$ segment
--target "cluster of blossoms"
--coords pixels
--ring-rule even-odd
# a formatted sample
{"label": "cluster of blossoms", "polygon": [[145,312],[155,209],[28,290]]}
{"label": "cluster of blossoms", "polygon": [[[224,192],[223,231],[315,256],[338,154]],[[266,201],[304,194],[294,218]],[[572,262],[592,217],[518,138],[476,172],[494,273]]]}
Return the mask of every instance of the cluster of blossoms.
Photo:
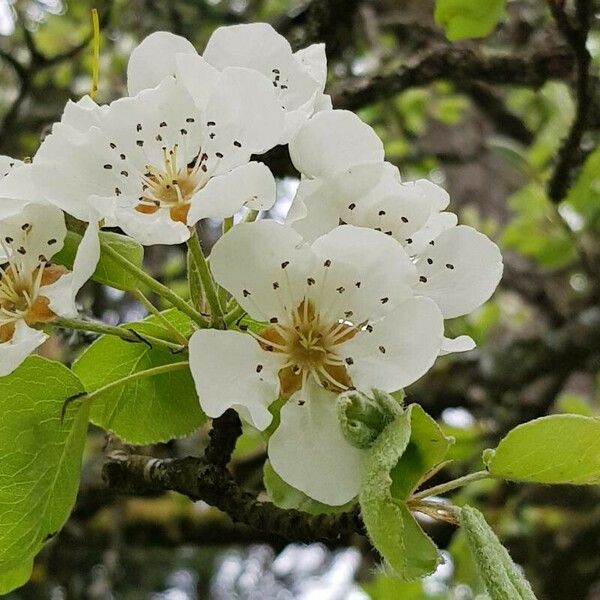
{"label": "cluster of blossoms", "polygon": [[[485,235],[458,223],[455,214],[445,211],[449,201],[446,191],[426,180],[402,182],[397,168],[385,161],[383,144],[373,130],[350,111],[334,110],[324,90],[327,68],[322,43],[293,53],[287,41],[265,23],[219,28],[201,56],[186,39],[166,33],[151,34],[132,53],[128,68],[128,96],[101,107],[88,97],[66,106],[62,120],[54,126],[30,165],[0,159],[0,241],[6,262],[0,281],[0,370],[6,375],[47,337],[42,328],[56,317],[73,314],[75,293],[94,271],[99,254],[98,227],[115,226],[144,245],[185,243],[201,218],[229,219],[242,209],[267,210],[275,203],[275,180],[266,165],[252,158],[285,143],[301,180],[284,225],[269,219],[238,223],[220,238],[210,254],[210,268],[215,282],[245,317],[227,329],[199,328],[189,339],[190,367],[203,411],[212,418],[233,407],[252,427],[272,431],[267,449],[273,469],[287,482],[318,501],[339,506],[356,496],[365,451],[353,446],[344,436],[336,412],[336,397],[345,390],[396,392],[425,375],[440,354],[472,349],[475,343],[465,335],[452,340],[444,337],[444,320],[470,313],[490,297],[502,276],[501,252]],[[49,262],[60,248],[66,232],[62,211],[89,223],[71,274]]]}

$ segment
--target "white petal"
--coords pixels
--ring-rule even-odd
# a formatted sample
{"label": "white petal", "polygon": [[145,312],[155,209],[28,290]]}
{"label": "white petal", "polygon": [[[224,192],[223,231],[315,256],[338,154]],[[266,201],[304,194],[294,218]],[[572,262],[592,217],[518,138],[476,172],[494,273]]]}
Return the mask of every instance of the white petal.
{"label": "white petal", "polygon": [[292,161],[300,172],[311,177],[324,176],[360,164],[383,161],[384,157],[383,144],[372,128],[361,120],[353,112],[342,110],[320,111],[304,125],[295,139],[290,142],[289,150]]}
{"label": "white petal", "polygon": [[336,395],[314,384],[309,385],[304,398],[301,391],[294,394],[282,408],[280,415],[280,424],[269,440],[268,453],[272,467],[284,481],[316,500],[334,506],[345,504],[351,500],[358,494],[364,461],[368,455],[366,451],[354,447],[344,438],[336,413]]}
{"label": "white petal", "polygon": [[51,205],[26,204],[20,212],[4,219],[0,220],[0,242],[3,256],[7,254],[16,262],[31,272],[40,264],[40,256],[49,259],[61,249],[66,235],[66,228],[62,211]]}
{"label": "white petal", "polygon": [[[433,207],[423,199],[423,188],[419,182],[402,183],[397,168],[389,163],[372,163],[356,166],[316,180],[302,179],[290,210],[292,217],[288,216],[288,221],[309,241],[327,232],[340,222],[375,229],[388,234],[404,244],[407,237],[424,226],[430,216]],[[313,181],[317,181],[321,184],[317,187]],[[297,205],[304,204],[304,208]]]}
{"label": "white petal", "polygon": [[265,23],[254,23],[218,28],[211,36],[203,55],[208,62],[221,70],[231,66],[243,67],[258,71],[268,78],[271,88],[278,96],[280,105],[287,111],[296,110],[310,100],[314,103],[323,90],[322,67],[317,66],[319,49],[310,50],[304,61],[298,59],[292,53],[289,43],[269,25]]}
{"label": "white petal", "polygon": [[388,392],[394,392],[416,381],[430,369],[439,353],[443,338],[443,318],[435,303],[427,298],[420,297],[410,299],[400,305],[391,313],[379,321],[372,323],[349,341],[344,344],[340,350],[344,357],[353,359],[347,369],[354,385],[358,390],[367,391],[376,388]]}
{"label": "white petal", "polygon": [[245,310],[256,320],[267,321],[274,317],[282,320],[299,305],[306,291],[306,273],[312,254],[299,235],[290,228],[270,220],[264,220],[254,223],[240,224],[235,226],[216,243],[210,255],[210,263],[215,280],[231,293]]}
{"label": "white petal", "polygon": [[0,155],[0,180],[5,176],[16,166],[23,164],[22,162],[9,156]]}
{"label": "white petal", "polygon": [[209,217],[219,219],[231,216],[244,206],[256,210],[265,210],[272,207],[276,198],[276,186],[274,176],[265,164],[258,162],[251,162],[234,169],[225,175],[211,178],[204,188],[194,196],[188,217],[188,224],[192,225],[203,218]]}
{"label": "white petal", "polygon": [[201,147],[211,158],[218,153],[223,155],[217,165],[215,173],[223,173],[232,168],[247,162],[251,154],[259,154],[268,150],[278,144],[283,129],[284,113],[273,92],[273,88],[268,79],[255,71],[246,68],[232,67],[223,71],[207,103],[205,114],[206,123],[215,123],[207,132]]}
{"label": "white petal", "polygon": [[[345,314],[350,321],[357,323],[377,318],[389,312],[405,300],[413,296],[412,288],[415,284],[417,275],[415,267],[401,245],[391,237],[371,229],[344,225],[317,239],[312,246],[313,252],[319,257],[318,266],[327,271],[322,278],[315,276],[317,283],[311,290],[320,314],[328,314],[335,318],[342,318]],[[349,266],[347,270],[335,269],[338,263]],[[330,267],[323,267],[328,259],[332,263]]]}
{"label": "white petal", "polygon": [[324,89],[327,77],[327,61],[324,42],[317,44],[313,44],[294,53],[294,57],[309,75],[319,83],[321,87],[321,91]]}
{"label": "white petal", "polygon": [[467,226],[461,225],[447,230],[434,239],[434,245],[428,245],[418,257],[417,264],[421,280],[415,287],[416,293],[428,296],[438,304],[445,318],[452,318],[469,313],[489,299],[496,288],[502,275],[502,258],[499,248],[486,236]]}
{"label": "white petal", "polygon": [[41,331],[29,327],[22,321],[17,321],[15,328],[15,332],[12,339],[8,342],[0,343],[0,376],[5,376],[11,373],[39,346],[49,337]]}
{"label": "white petal", "polygon": [[199,108],[204,109],[219,80],[220,76],[219,70],[212,66],[202,57],[196,54],[178,54],[175,59],[176,63],[176,76],[178,81],[187,89]]}
{"label": "white petal", "polygon": [[137,240],[140,244],[149,245],[161,244],[170,245],[179,244],[189,239],[191,232],[187,225],[178,221],[172,221],[168,208],[162,208],[151,214],[140,213],[130,206],[116,206],[114,210],[114,217],[120,228],[128,235]]}
{"label": "white petal", "polygon": [[472,350],[477,346],[475,342],[469,335],[462,335],[455,338],[450,338],[444,337],[439,355],[441,356],[458,352],[464,352]]}
{"label": "white petal", "polygon": [[404,241],[405,248],[410,255],[414,256],[422,252],[444,231],[457,226],[458,218],[454,213],[449,212],[433,213],[424,226],[420,229],[412,234],[409,238]]}
{"label": "white petal", "polygon": [[90,96],[86,95],[76,102],[69,100],[66,105],[60,122],[53,127],[61,129],[68,135],[73,138],[77,138],[77,134],[84,133],[94,126],[100,125],[103,116],[109,108],[105,105],[101,106],[97,104]]}
{"label": "white petal", "polygon": [[157,86],[165,77],[174,75],[176,70],[175,60],[176,54],[197,54],[194,46],[185,38],[163,31],[159,31],[149,35],[132,51],[127,69],[128,91],[131,96],[138,94],[141,90]]}
{"label": "white petal", "polygon": [[75,300],[77,293],[93,274],[96,268],[100,255],[100,243],[98,233],[98,223],[93,221],[88,224],[86,231],[78,248],[74,262],[72,272],[65,274],[54,283],[40,288],[40,294],[48,299],[50,309],[56,314],[63,317],[71,317],[77,314]]}
{"label": "white petal", "polygon": [[276,354],[264,351],[250,335],[232,331],[198,330],[192,336],[189,343],[190,367],[202,408],[207,415],[213,418],[220,416],[229,408],[234,408],[250,423],[259,430],[264,430],[271,422],[272,416],[268,409],[269,405],[278,398],[279,390],[279,381],[277,373],[283,364]]}
{"label": "white petal", "polygon": [[11,169],[9,173],[4,177],[0,178],[0,218],[4,218],[22,210],[25,204],[30,203],[45,204],[46,202],[34,182],[31,164],[20,164]]}

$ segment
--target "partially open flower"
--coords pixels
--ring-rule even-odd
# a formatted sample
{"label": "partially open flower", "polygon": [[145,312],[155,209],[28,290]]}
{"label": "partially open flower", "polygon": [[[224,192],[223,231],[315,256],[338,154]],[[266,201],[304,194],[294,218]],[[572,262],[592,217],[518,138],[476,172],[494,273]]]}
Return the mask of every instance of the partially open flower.
{"label": "partially open flower", "polygon": [[[232,406],[260,430],[266,428],[272,419],[268,406],[280,396],[286,399],[279,428],[271,440],[269,454],[273,467],[286,481],[317,499],[332,504],[344,504],[356,494],[360,470],[341,465],[347,457],[354,465],[362,454],[345,440],[336,417],[335,394],[354,388],[369,392],[374,387],[391,393],[417,380],[431,367],[441,347],[443,326],[440,311],[431,299],[414,296],[412,288],[417,277],[416,268],[398,242],[376,231],[349,226],[338,227],[309,246],[291,228],[269,221],[236,226],[215,245],[210,259],[215,280],[230,292],[251,317],[265,326],[245,332],[200,330],[190,340],[191,368],[204,411],[213,418]],[[303,438],[311,439],[311,449],[304,449]],[[299,448],[303,455],[302,467],[297,466]]]}
{"label": "partially open flower", "polygon": [[293,54],[289,42],[271,26],[265,23],[253,23],[221,27],[214,32],[209,40],[201,60],[192,44],[186,39],[167,32],[156,32],[147,37],[132,53],[128,67],[128,81],[129,93],[133,95],[146,88],[154,87],[166,76],[176,74],[178,61],[186,61],[192,68],[190,76],[197,79],[200,87],[204,69],[202,65],[204,61],[220,71],[230,67],[242,67],[254,70],[268,78],[279,104],[285,111],[285,126],[280,138],[279,143],[287,143],[310,116],[317,111],[331,108],[330,97],[323,94],[327,73],[327,65],[324,44],[314,44]]}
{"label": "partially open flower", "polygon": [[223,218],[231,215],[245,205],[254,209],[270,208],[275,199],[275,184],[271,173],[262,163],[248,162],[253,153],[265,151],[276,143],[281,131],[283,116],[264,77],[246,69],[231,68],[220,73],[213,69],[202,82],[204,98],[194,98],[179,81],[184,78],[167,77],[156,88],[144,90],[134,97],[122,98],[92,113],[94,118],[74,132],[71,123],[74,104],[70,105],[62,121],[44,141],[34,160],[34,171],[39,189],[48,200],[79,219],[88,220],[90,207],[143,244],[170,244],[184,242],[190,235],[189,226],[205,217]]}
{"label": "partially open flower", "polygon": [[[55,207],[47,204],[26,203],[22,198],[17,198],[23,203],[20,211],[0,220],[0,313],[0,377],[10,373],[37,347],[48,337],[38,328],[60,316],[72,316],[76,313],[75,296],[78,290],[93,273],[99,257],[99,244],[95,225],[90,225],[80,245],[72,273],[62,266],[51,264],[51,258],[62,248],[66,230],[63,213]],[[0,182],[0,196],[15,182],[4,181],[12,176],[10,174]]]}
{"label": "partially open flower", "polygon": [[[502,275],[502,259],[499,249],[489,238],[470,227],[458,225],[455,213],[442,212],[448,206],[449,196],[442,188],[424,179],[402,183],[396,167],[379,159],[373,151],[378,139],[374,131],[355,116],[343,111],[332,111],[313,116],[290,145],[290,155],[303,176],[287,220],[306,240],[313,240],[342,223],[371,228],[384,233],[400,242],[411,257],[418,271],[414,292],[434,299],[446,319],[468,314],[485,302],[495,290]],[[475,343],[465,335],[453,340],[446,340],[442,353],[471,350]],[[354,140],[353,144],[346,144],[347,152],[334,152],[331,131],[342,129],[344,137]]]}

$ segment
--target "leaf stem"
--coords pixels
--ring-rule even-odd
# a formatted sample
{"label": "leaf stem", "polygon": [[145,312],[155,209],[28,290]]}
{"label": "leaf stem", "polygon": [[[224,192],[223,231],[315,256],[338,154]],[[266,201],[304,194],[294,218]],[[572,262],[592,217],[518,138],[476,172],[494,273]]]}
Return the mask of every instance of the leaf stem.
{"label": "leaf stem", "polygon": [[102,323],[71,318],[56,318],[52,324],[59,327],[77,330],[88,331],[106,335],[113,335],[129,342],[146,343],[153,347],[161,348],[173,352],[177,352],[183,350],[185,346],[145,334],[139,333],[131,329],[124,327],[113,326]]}
{"label": "leaf stem", "polygon": [[132,292],[133,296],[153,315],[154,315],[163,327],[166,330],[174,336],[184,346],[188,346],[188,339],[179,331],[172,324],[144,294],[141,290],[137,289]]}
{"label": "leaf stem", "polygon": [[91,401],[97,396],[110,390],[110,389],[124,385],[136,380],[148,377],[152,377],[180,369],[188,367],[190,362],[186,361],[179,362],[162,365],[133,373],[129,375],[109,383],[95,390],[84,397],[86,401]]}
{"label": "leaf stem", "polygon": [[185,300],[175,293],[169,288],[132,263],[107,244],[102,244],[102,251],[108,255],[124,269],[141,282],[148,286],[153,291],[167,300],[174,306],[186,314],[198,325],[202,328],[206,328],[209,324],[207,320],[189,304]]}
{"label": "leaf stem", "polygon": [[447,482],[430,488],[417,493],[411,496],[408,500],[411,502],[433,496],[437,496],[461,487],[469,483],[491,477],[490,473],[486,470],[482,470]]}
{"label": "leaf stem", "polygon": [[213,278],[209,268],[208,263],[201,247],[199,239],[195,231],[187,242],[188,247],[196,265],[206,299],[210,307],[211,315],[211,325],[219,329],[224,328],[224,317]]}

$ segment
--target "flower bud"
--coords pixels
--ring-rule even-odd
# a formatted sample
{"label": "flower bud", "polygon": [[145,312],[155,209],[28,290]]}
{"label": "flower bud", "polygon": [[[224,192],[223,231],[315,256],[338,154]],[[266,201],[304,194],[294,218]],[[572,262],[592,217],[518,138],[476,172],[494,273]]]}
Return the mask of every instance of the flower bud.
{"label": "flower bud", "polygon": [[385,427],[395,419],[402,411],[402,401],[405,394],[401,391],[399,400],[387,393],[373,389],[372,398],[361,392],[354,390],[349,390],[339,395],[337,402],[338,417],[345,437],[353,446],[365,449],[371,446]]}

